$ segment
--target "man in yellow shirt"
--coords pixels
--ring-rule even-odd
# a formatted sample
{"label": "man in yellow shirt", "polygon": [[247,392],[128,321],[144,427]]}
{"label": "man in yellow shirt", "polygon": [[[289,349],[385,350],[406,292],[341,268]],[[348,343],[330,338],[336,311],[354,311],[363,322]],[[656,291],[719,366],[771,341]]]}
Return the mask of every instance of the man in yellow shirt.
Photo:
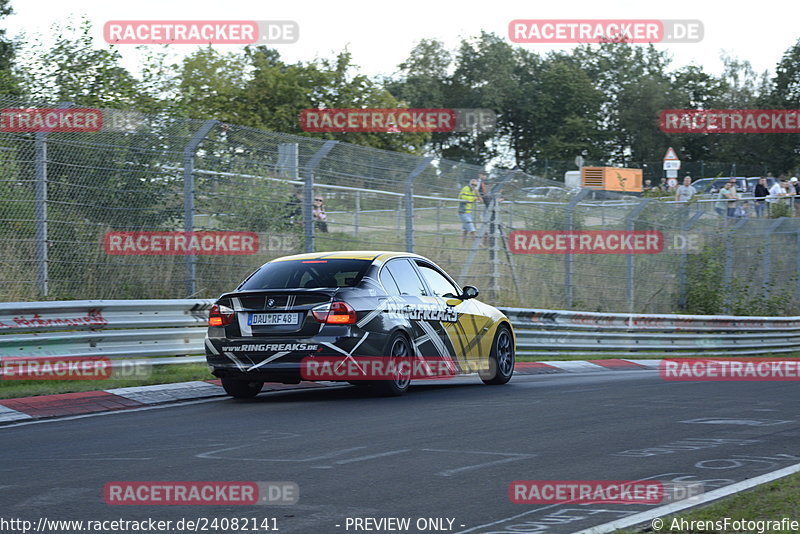
{"label": "man in yellow shirt", "polygon": [[458,210],[458,214],[462,224],[463,233],[462,234],[462,246],[465,242],[468,234],[474,238],[476,230],[473,220],[473,210],[474,204],[478,197],[477,189],[478,187],[478,179],[472,179],[469,184],[463,187],[460,191],[458,198],[460,202]]}

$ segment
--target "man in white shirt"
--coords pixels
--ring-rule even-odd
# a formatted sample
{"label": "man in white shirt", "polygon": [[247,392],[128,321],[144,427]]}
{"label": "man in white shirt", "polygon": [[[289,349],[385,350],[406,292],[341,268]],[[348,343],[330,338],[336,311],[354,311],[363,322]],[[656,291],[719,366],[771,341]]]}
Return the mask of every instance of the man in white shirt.
{"label": "man in white shirt", "polygon": [[696,189],[691,185],[691,178],[688,174],[684,179],[683,184],[677,187],[675,199],[676,201],[687,202],[697,193]]}
{"label": "man in white shirt", "polygon": [[769,195],[766,200],[770,207],[770,211],[772,210],[772,206],[775,206],[778,201],[782,198],[786,196],[784,184],[788,187],[788,184],[784,178],[781,182],[776,181],[769,189]]}

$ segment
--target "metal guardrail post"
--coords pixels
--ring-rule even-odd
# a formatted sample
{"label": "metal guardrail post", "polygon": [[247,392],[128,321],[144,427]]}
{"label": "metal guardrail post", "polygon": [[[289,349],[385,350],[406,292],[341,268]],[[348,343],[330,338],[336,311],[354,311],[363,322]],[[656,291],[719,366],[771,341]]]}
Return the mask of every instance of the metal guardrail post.
{"label": "metal guardrail post", "polygon": [[[47,142],[48,132],[36,132],[34,141],[35,163],[35,256],[37,268],[36,282],[38,291],[41,298],[48,298],[49,292],[48,217],[47,210],[48,194],[47,171]],[[58,105],[59,110],[74,106],[73,102],[63,102]]]}
{"label": "metal guardrail post", "polygon": [[771,242],[772,238],[772,235],[783,222],[784,218],[782,217],[775,220],[768,228],[764,247],[762,268],[763,272],[763,283],[764,297],[765,299],[769,298],[770,292],[770,279],[772,248]]}
{"label": "metal guardrail post", "polygon": [[[685,239],[679,262],[679,309],[685,309],[687,298],[687,267],[688,241]],[[682,225],[682,231],[686,232],[702,217],[703,213],[702,211],[698,211]],[[685,234],[683,237],[686,238]]]}
{"label": "metal guardrail post", "polygon": [[[573,256],[570,251],[564,255],[564,300],[566,309],[570,309],[573,304],[573,285],[572,281],[573,273]],[[574,207],[590,193],[589,189],[584,188],[565,206],[565,231],[572,231],[574,223]]]}
{"label": "metal guardrail post", "polygon": [[313,201],[313,171],[338,142],[334,140],[328,140],[323,145],[310,159],[304,168],[304,198],[303,213],[305,244],[304,249],[306,253],[315,252],[314,240]]}
{"label": "metal guardrail post", "polygon": [[405,183],[405,204],[406,248],[406,252],[414,252],[413,222],[413,210],[414,206],[413,191],[413,184],[415,180],[433,160],[433,157],[428,157],[423,159],[407,177]]}
{"label": "metal guardrail post", "polygon": [[[633,314],[634,304],[634,254],[627,254],[626,285],[626,294],[629,312]],[[644,199],[636,206],[626,218],[626,228],[629,232],[634,230],[635,222],[638,217],[648,203],[654,199]]]}
{"label": "metal guardrail post", "polygon": [[[183,170],[184,186],[184,230],[191,233],[194,229],[194,213],[195,209],[194,196],[194,162],[195,152],[200,143],[210,131],[220,121],[214,120],[207,120],[194,135],[184,149],[183,160],[184,166]],[[185,290],[187,297],[191,297],[197,292],[196,283],[196,255],[192,254],[186,256],[186,269]]]}

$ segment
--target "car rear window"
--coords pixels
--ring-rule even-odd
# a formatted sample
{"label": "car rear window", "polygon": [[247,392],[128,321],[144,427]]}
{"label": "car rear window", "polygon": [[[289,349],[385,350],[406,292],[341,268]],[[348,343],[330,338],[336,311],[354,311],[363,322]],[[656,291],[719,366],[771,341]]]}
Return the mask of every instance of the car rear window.
{"label": "car rear window", "polygon": [[238,290],[275,289],[303,288],[308,289],[324,287],[354,287],[360,282],[371,262],[367,260],[345,259],[320,259],[318,260],[297,260],[281,261],[265,264],[240,286]]}

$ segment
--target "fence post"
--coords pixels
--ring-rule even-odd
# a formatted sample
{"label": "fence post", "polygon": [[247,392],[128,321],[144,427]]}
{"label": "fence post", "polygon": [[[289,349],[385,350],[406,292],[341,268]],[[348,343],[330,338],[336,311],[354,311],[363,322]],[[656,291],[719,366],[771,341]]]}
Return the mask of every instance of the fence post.
{"label": "fence post", "polygon": [[[796,232],[796,272],[800,273],[800,227]],[[800,276],[798,276],[796,283],[796,296],[800,298]]]}
{"label": "fence post", "polygon": [[35,136],[35,169],[36,173],[35,192],[35,219],[36,223],[35,242],[35,249],[37,269],[37,288],[41,298],[48,298],[48,254],[47,201],[47,148],[46,144],[47,132],[37,132]]}
{"label": "fence post", "polygon": [[783,222],[784,218],[782,217],[776,220],[769,226],[767,230],[764,249],[763,265],[763,281],[764,299],[768,299],[770,295],[770,279],[772,246],[771,245],[772,235]]}
{"label": "fence post", "polygon": [[[48,216],[47,212],[48,192],[47,169],[47,142],[48,132],[36,132],[34,146],[35,172],[35,256],[37,268],[36,282],[39,295],[43,299],[49,297],[49,268],[48,263],[49,259],[48,248]],[[57,108],[64,109],[73,106],[73,102],[61,102]]]}
{"label": "fence post", "polygon": [[[465,281],[475,257],[479,246],[487,232],[489,228],[490,222],[489,217],[484,217],[484,221],[478,234],[474,239],[468,257],[464,263],[458,280],[459,284],[464,285]],[[515,173],[520,171],[515,170],[511,170],[496,182],[489,193],[493,200],[501,191],[503,186],[512,178]]]}
{"label": "fence post", "polygon": [[[634,255],[629,253],[627,257],[626,289],[626,293],[628,304],[629,313],[634,313]],[[626,218],[626,229],[631,233],[634,229],[635,221],[648,203],[654,199],[644,199],[636,206]]]}
{"label": "fence post", "polygon": [[413,184],[415,180],[433,160],[433,157],[427,157],[421,161],[411,173],[407,177],[405,183],[405,212],[406,224],[406,252],[414,252],[413,220],[414,210],[413,193]]}
{"label": "fence post", "polygon": [[[215,120],[207,120],[194,135],[184,149],[183,159],[184,167],[183,171],[184,185],[184,232],[192,232],[194,229],[194,213],[195,209],[194,194],[194,162],[195,152],[200,143],[210,131],[219,121]],[[188,298],[194,296],[197,291],[196,284],[196,255],[192,254],[186,256],[186,268],[185,291]]]}
{"label": "fence post", "polygon": [[[679,308],[685,310],[687,298],[687,266],[688,240],[684,234],[684,246],[681,252],[679,264]],[[702,212],[698,211],[682,225],[682,231],[687,233],[695,223],[702,216]]]}
{"label": "fence post", "polygon": [[310,159],[304,168],[304,196],[303,213],[305,244],[305,253],[315,252],[314,241],[313,201],[313,172],[322,160],[338,142],[334,140],[328,140],[322,146]]}
{"label": "fence post", "polygon": [[360,221],[361,201],[361,192],[356,190],[355,195],[355,210],[353,222],[354,224],[354,230],[353,235],[356,239],[358,237]]}
{"label": "fence post", "polygon": [[[567,252],[564,258],[564,297],[565,309],[571,309],[573,302],[573,285],[572,281],[573,273],[573,263],[572,252]],[[564,231],[572,231],[574,223],[573,218],[575,206],[589,194],[590,190],[583,187],[578,194],[565,206],[565,218]]]}

